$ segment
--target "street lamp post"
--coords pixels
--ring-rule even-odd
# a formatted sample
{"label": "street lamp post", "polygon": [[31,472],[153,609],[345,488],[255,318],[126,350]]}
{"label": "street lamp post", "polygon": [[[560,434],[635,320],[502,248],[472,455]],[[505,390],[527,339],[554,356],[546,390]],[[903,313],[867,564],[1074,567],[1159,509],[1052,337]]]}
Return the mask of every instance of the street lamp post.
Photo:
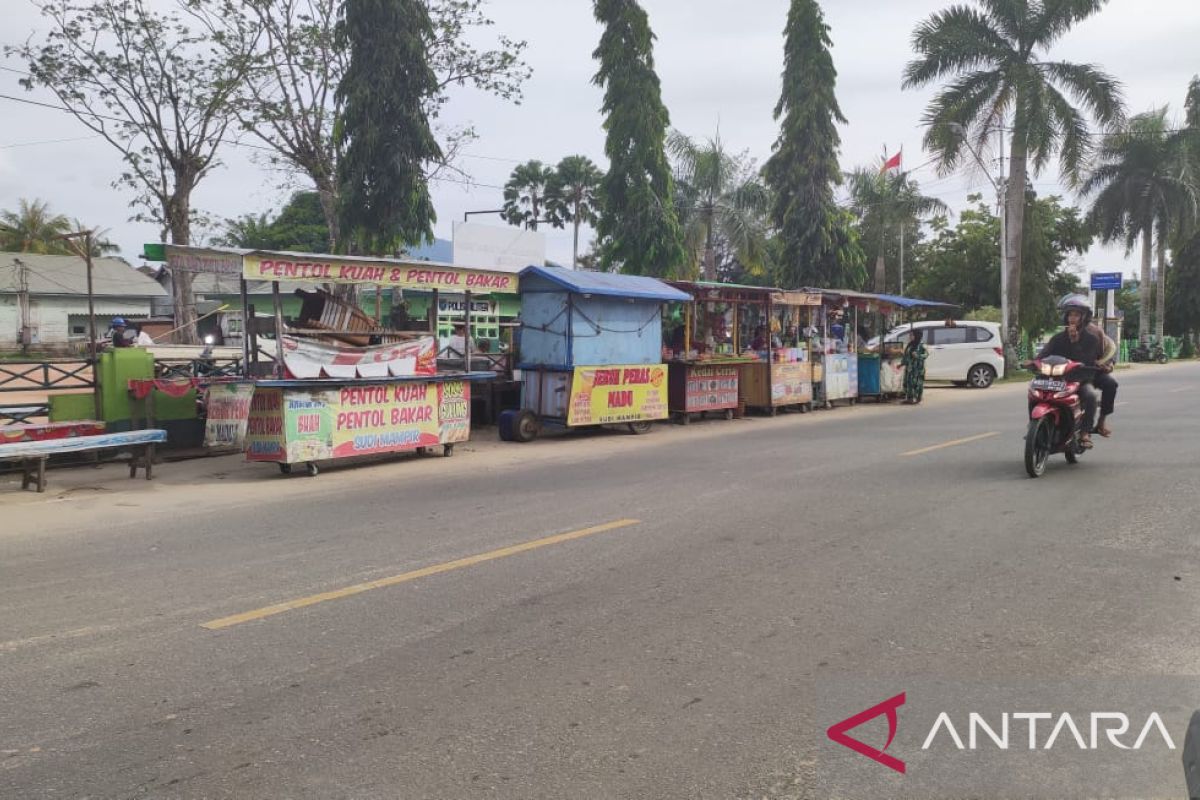
{"label": "street lamp post", "polygon": [[949,128],[963,138],[963,143],[979,165],[996,192],[1000,227],[1000,281],[1001,311],[1001,340],[1005,353],[1005,369],[1006,375],[1011,357],[1010,348],[1015,348],[1016,344],[1008,342],[1009,316],[1008,279],[1007,205],[1006,198],[1006,181],[1003,164],[1004,139],[1002,126],[998,128],[1001,162],[1000,174],[998,179],[993,178],[987,166],[979,152],[971,146],[967,130],[959,123],[950,123]]}

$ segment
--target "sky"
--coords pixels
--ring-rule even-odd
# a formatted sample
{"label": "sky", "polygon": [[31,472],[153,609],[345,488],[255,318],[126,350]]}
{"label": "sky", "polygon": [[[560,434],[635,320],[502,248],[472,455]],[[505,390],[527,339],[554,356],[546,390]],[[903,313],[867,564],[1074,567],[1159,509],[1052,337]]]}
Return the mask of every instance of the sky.
{"label": "sky", "polygon": [[[498,31],[529,42],[524,58],[534,70],[518,106],[472,90],[456,90],[442,117],[447,124],[473,124],[479,136],[460,163],[470,178],[433,184],[437,236],[450,239],[452,223],[468,211],[499,208],[503,184],[516,164],[535,158],[551,164],[568,155],[583,153],[604,167],[601,92],[590,81],[597,68],[591,56],[601,33],[587,0],[491,0],[485,6]],[[719,134],[728,149],[765,162],[779,129],[771,114],[779,95],[787,0],[642,0],[656,36],[655,60],[672,126],[697,139]],[[906,166],[925,192],[960,210],[973,191],[994,202],[994,190],[980,168],[940,176],[921,149],[921,116],[936,87],[915,91],[901,90],[901,71],[911,57],[910,38],[914,26],[951,0],[826,0],[823,4],[833,40],[840,104],[848,122],[841,127],[843,169],[877,162],[885,146],[893,153],[903,148]],[[136,262],[142,243],[160,238],[154,226],[130,222],[132,190],[111,185],[122,168],[118,154],[67,114],[0,98],[0,209],[14,209],[19,198],[46,199],[56,211],[109,231],[126,258]],[[1200,69],[1194,43],[1200,39],[1200,3],[1195,0],[1110,0],[1105,9],[1064,36],[1052,53],[1054,58],[1097,64],[1121,80],[1131,114],[1169,103],[1179,115],[1188,82]],[[222,165],[195,192],[193,204],[219,219],[279,209],[292,189],[305,185],[260,163],[252,148],[229,146],[221,154]],[[39,12],[26,0],[0,0],[4,22],[0,43],[14,45],[40,28]],[[1138,271],[1122,248],[1097,247],[1074,264],[1081,271]],[[0,95],[54,102],[45,90],[27,92],[18,86],[20,61],[0,61]],[[567,264],[571,256],[571,230],[548,230],[548,258]],[[1076,200],[1053,169],[1034,178],[1038,192]],[[997,167],[992,154],[985,154],[993,174]]]}

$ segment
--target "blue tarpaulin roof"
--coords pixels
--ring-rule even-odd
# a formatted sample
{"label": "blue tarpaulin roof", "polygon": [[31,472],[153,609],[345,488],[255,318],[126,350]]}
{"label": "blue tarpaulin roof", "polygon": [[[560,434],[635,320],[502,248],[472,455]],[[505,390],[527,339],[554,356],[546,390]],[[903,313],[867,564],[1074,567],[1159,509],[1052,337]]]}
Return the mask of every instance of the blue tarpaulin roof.
{"label": "blue tarpaulin roof", "polygon": [[610,273],[579,271],[556,267],[529,266],[519,274],[522,281],[531,277],[539,277],[547,280],[570,292],[581,294],[661,301],[691,301],[691,296],[654,278]]}
{"label": "blue tarpaulin roof", "polygon": [[828,289],[812,288],[805,291],[819,292],[847,298],[866,299],[903,308],[960,308],[955,304],[906,297],[897,295],[870,293],[839,289]]}

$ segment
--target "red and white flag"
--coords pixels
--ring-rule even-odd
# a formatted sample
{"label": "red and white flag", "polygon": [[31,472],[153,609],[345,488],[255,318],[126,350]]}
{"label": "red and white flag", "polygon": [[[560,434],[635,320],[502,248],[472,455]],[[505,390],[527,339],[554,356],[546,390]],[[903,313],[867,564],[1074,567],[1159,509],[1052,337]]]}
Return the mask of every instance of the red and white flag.
{"label": "red and white flag", "polygon": [[902,167],[902,150],[896,154],[896,155],[885,161],[881,169],[881,174],[889,171],[893,169],[898,169]]}

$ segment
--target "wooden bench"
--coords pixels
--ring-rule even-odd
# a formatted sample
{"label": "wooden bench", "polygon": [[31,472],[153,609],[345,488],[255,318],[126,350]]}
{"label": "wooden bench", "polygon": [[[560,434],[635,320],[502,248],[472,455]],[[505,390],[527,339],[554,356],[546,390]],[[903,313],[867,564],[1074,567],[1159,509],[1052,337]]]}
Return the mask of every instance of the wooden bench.
{"label": "wooden bench", "polygon": [[138,466],[142,467],[147,480],[152,479],[152,469],[156,444],[167,442],[166,430],[151,429],[90,436],[80,436],[62,439],[0,444],[0,461],[21,460],[23,469],[22,491],[33,485],[39,493],[44,492],[46,484],[45,473],[47,461],[50,456],[65,453],[95,451],[118,448],[131,448],[130,478],[136,477]]}

